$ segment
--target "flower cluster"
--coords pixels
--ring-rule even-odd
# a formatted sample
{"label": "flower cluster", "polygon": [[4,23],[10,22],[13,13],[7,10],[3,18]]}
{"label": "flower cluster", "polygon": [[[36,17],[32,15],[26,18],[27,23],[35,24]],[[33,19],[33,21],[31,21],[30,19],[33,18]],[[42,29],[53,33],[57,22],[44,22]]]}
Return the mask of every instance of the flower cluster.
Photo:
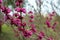
{"label": "flower cluster", "polygon": [[[28,23],[24,22],[23,21],[24,16],[21,15],[24,13],[26,14],[26,12],[25,8],[20,8],[19,5],[20,7],[23,3],[23,0],[16,0],[15,2],[16,6],[19,6],[15,8],[15,11],[17,11],[17,13],[14,13],[13,16],[9,15],[9,14],[12,10],[7,7],[3,6],[1,8],[2,0],[0,0],[0,6],[1,10],[4,14],[5,15],[4,18],[5,21],[9,20],[9,21],[11,25],[15,25],[16,26],[18,31],[16,35],[17,36],[19,36],[20,32],[21,32],[24,37],[29,38],[34,34],[36,34],[37,33],[36,26],[34,24],[34,15],[32,11],[30,11],[28,12],[30,20],[29,18],[29,22],[32,24],[29,24],[30,28],[31,27],[28,31],[25,27],[27,26],[27,24]],[[49,14],[49,16],[46,21],[46,24],[48,27],[49,28],[55,29],[57,22],[55,22],[51,27],[51,23],[50,23],[52,19],[55,14],[55,12],[52,12],[52,14]],[[45,36],[45,33],[41,31],[39,34],[38,32],[38,40],[42,40]],[[50,37],[46,40],[52,40],[54,39]],[[1,26],[1,22],[0,20],[0,24]],[[15,29],[14,31],[16,32]],[[19,12],[20,12],[20,13],[19,14]],[[18,32],[19,32],[19,33],[18,34]]]}
{"label": "flower cluster", "polygon": [[15,6],[19,6],[24,3],[22,2],[25,0],[16,0],[15,4],[17,5]]}
{"label": "flower cluster", "polygon": [[0,5],[2,2],[2,0],[0,0]]}
{"label": "flower cluster", "polygon": [[2,13],[3,11],[6,15],[12,11],[8,8],[3,6],[1,9],[2,9]]}
{"label": "flower cluster", "polygon": [[45,35],[44,32],[41,31],[38,36],[38,40],[42,40],[42,37],[43,39]]}
{"label": "flower cluster", "polygon": [[52,25],[51,26],[51,22],[54,16],[55,16],[55,12],[53,11],[50,15],[49,13],[49,17],[47,17],[46,24],[48,28],[52,28],[54,30],[56,26],[57,22],[56,22]]}
{"label": "flower cluster", "polygon": [[32,32],[28,30],[24,30],[23,33],[24,37],[25,37],[29,38],[33,33]]}
{"label": "flower cluster", "polygon": [[15,7],[15,11],[20,12],[26,13],[26,12],[25,8],[21,8],[17,7],[16,9]]}
{"label": "flower cluster", "polygon": [[[32,34],[36,32],[36,29],[34,23],[33,25],[34,17],[32,10],[31,12],[30,10],[28,14],[30,14],[29,18],[31,19],[28,21],[32,23],[28,26],[31,26],[30,30],[25,29],[25,28],[27,24],[27,23],[22,21],[24,17],[22,15],[23,13],[27,13],[26,12],[25,8],[16,7],[15,10],[16,11],[18,12],[16,13],[14,13],[13,16],[9,15],[12,10],[7,7],[3,6],[2,7],[1,9],[2,11],[5,15],[4,16],[4,20],[7,21],[8,19],[11,25],[15,25],[17,27],[18,31],[21,31],[23,36],[26,37],[30,38],[28,37],[32,36]],[[19,6],[22,2],[23,4],[23,0],[16,0],[16,5]],[[19,36],[18,32],[17,35]],[[19,14],[19,12],[20,12],[20,13]]]}
{"label": "flower cluster", "polygon": [[30,19],[29,22],[33,22],[34,20],[34,16],[32,11],[29,11],[30,17],[29,15]]}

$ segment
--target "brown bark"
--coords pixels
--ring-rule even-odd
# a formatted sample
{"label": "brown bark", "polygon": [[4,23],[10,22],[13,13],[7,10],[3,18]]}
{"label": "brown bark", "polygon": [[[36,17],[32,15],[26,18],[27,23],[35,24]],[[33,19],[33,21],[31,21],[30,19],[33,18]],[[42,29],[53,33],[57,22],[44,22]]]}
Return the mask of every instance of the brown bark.
{"label": "brown bark", "polygon": [[2,31],[2,20],[0,20],[0,34]]}
{"label": "brown bark", "polygon": [[0,34],[2,32],[2,28],[0,24]]}

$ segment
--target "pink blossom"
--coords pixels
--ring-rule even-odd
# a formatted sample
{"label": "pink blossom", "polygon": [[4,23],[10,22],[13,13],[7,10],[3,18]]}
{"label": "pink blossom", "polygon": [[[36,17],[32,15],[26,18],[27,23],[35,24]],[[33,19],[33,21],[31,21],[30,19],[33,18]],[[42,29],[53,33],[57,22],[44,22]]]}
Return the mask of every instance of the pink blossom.
{"label": "pink blossom", "polygon": [[22,26],[25,27],[26,26],[26,22],[22,23]]}
{"label": "pink blossom", "polygon": [[4,21],[5,21],[13,19],[14,18],[10,15],[4,15],[4,19],[3,17]]}
{"label": "pink blossom", "polygon": [[18,19],[23,19],[24,17],[23,16],[19,16],[19,17],[16,18]]}
{"label": "pink blossom", "polygon": [[31,15],[30,18],[33,19],[34,17],[35,16]]}
{"label": "pink blossom", "polygon": [[20,16],[18,13],[14,13],[13,16],[17,17]]}
{"label": "pink blossom", "polygon": [[2,7],[2,13],[3,11],[6,15],[12,11],[10,9],[6,7]]}
{"label": "pink blossom", "polygon": [[57,22],[55,22],[52,27],[52,29],[56,29],[55,28],[57,24]]}
{"label": "pink blossom", "polygon": [[35,28],[35,25],[33,24],[29,25],[33,28]]}
{"label": "pink blossom", "polygon": [[20,12],[26,13],[26,12],[25,8],[20,8]]}
{"label": "pink blossom", "polygon": [[15,11],[20,12],[20,8],[18,6],[16,9],[15,7]]}
{"label": "pink blossom", "polygon": [[31,19],[30,18],[29,22],[33,22],[35,20]]}
{"label": "pink blossom", "polygon": [[21,3],[22,5],[23,1],[24,0],[16,0],[15,4],[17,5],[15,6],[20,6]]}
{"label": "pink blossom", "polygon": [[33,12],[31,11],[29,11],[28,14],[33,14]]}
{"label": "pink blossom", "polygon": [[33,33],[30,31],[27,30],[23,31],[24,38],[25,37],[29,38]]}
{"label": "pink blossom", "polygon": [[32,31],[34,34],[36,32],[36,28],[33,28],[33,27],[29,30]]}
{"label": "pink blossom", "polygon": [[50,17],[51,15],[51,17],[55,15],[51,14],[49,14]]}
{"label": "pink blossom", "polygon": [[52,13],[54,16],[56,12],[54,11]]}
{"label": "pink blossom", "polygon": [[20,12],[26,13],[26,12],[25,8],[21,8],[17,7],[16,9],[15,7],[15,11]]}
{"label": "pink blossom", "polygon": [[11,22],[11,24],[13,24],[17,26],[21,26],[21,22],[20,19],[12,19]]}
{"label": "pink blossom", "polygon": [[17,6],[19,6],[20,5],[18,1],[14,4]]}
{"label": "pink blossom", "polygon": [[0,0],[0,5],[3,1],[4,0]]}
{"label": "pink blossom", "polygon": [[34,34],[36,31],[36,29],[34,24],[29,25],[31,26],[31,29],[30,29]]}
{"label": "pink blossom", "polygon": [[49,22],[47,19],[46,24],[48,27],[49,29],[51,27],[50,22],[50,20]]}
{"label": "pink blossom", "polygon": [[18,3],[23,3],[23,0],[17,0],[20,2]]}
{"label": "pink blossom", "polygon": [[51,17],[55,15],[55,11],[54,11],[50,14],[48,15],[51,16]]}
{"label": "pink blossom", "polygon": [[38,40],[43,40],[41,39],[45,36],[44,32],[41,31],[38,36]]}
{"label": "pink blossom", "polygon": [[26,13],[26,9],[24,8],[22,8],[22,12],[25,13]]}
{"label": "pink blossom", "polygon": [[19,31],[24,31],[26,29],[19,27],[18,28]]}
{"label": "pink blossom", "polygon": [[4,21],[8,21],[6,20],[10,19],[8,15],[7,17],[6,14],[4,17]]}

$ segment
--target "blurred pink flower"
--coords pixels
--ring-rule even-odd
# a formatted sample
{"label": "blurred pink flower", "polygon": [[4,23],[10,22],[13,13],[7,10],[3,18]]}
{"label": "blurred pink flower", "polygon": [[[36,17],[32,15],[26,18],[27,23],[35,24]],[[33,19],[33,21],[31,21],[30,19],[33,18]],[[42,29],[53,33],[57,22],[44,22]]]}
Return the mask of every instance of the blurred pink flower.
{"label": "blurred pink flower", "polygon": [[18,19],[23,19],[24,17],[23,16],[19,16],[19,17],[16,18]]}
{"label": "blurred pink flower", "polygon": [[19,6],[20,5],[18,1],[14,4],[17,6]]}
{"label": "blurred pink flower", "polygon": [[30,18],[33,19],[35,17],[32,15],[30,15]]}
{"label": "blurred pink flower", "polygon": [[23,33],[24,37],[29,38],[33,33],[30,31],[27,30],[23,31]]}
{"label": "blurred pink flower", "polygon": [[15,4],[17,5],[15,6],[20,6],[21,3],[22,5],[23,1],[24,0],[16,0]]}
{"label": "blurred pink flower", "polygon": [[14,13],[13,16],[17,17],[20,16],[18,13]]}
{"label": "blurred pink flower", "polygon": [[18,6],[16,9],[15,7],[15,11],[20,12],[20,8]]}
{"label": "blurred pink flower", "polygon": [[33,12],[31,11],[29,11],[28,14],[33,14]]}
{"label": "blurred pink flower", "polygon": [[51,21],[46,20],[46,24],[48,27],[49,29],[51,27],[50,22]]}
{"label": "blurred pink flower", "polygon": [[15,19],[17,18],[11,20],[11,22],[12,26],[13,24],[19,27],[20,25],[21,27],[21,23],[20,19]]}
{"label": "blurred pink flower", "polygon": [[29,25],[33,28],[35,28],[35,25],[33,24]]}
{"label": "blurred pink flower", "polygon": [[37,31],[34,24],[29,25],[31,26],[31,29],[30,30],[34,33]]}
{"label": "blurred pink flower", "polygon": [[33,22],[35,20],[31,19],[30,18],[29,22]]}
{"label": "blurred pink flower", "polygon": [[8,8],[3,6],[2,9],[2,13],[3,11],[6,15],[12,11]]}
{"label": "blurred pink flower", "polygon": [[45,36],[44,32],[41,31],[38,36],[38,40],[43,40],[41,39]]}
{"label": "blurred pink flower", "polygon": [[19,27],[18,28],[19,31],[24,31],[26,29]]}
{"label": "blurred pink flower", "polygon": [[31,28],[30,31],[32,31],[34,34],[36,32],[36,28]]}
{"label": "blurred pink flower", "polygon": [[0,0],[0,5],[3,1],[4,0]]}
{"label": "blurred pink flower", "polygon": [[26,26],[26,22],[22,23],[22,26],[25,27]]}
{"label": "blurred pink flower", "polygon": [[26,13],[26,9],[24,8],[22,8],[22,12],[25,13]]}
{"label": "blurred pink flower", "polygon": [[25,8],[21,8],[17,7],[16,9],[15,7],[15,11],[20,12],[26,13],[26,12]]}
{"label": "blurred pink flower", "polygon": [[52,27],[52,29],[56,29],[55,28],[57,24],[57,22],[55,22]]}

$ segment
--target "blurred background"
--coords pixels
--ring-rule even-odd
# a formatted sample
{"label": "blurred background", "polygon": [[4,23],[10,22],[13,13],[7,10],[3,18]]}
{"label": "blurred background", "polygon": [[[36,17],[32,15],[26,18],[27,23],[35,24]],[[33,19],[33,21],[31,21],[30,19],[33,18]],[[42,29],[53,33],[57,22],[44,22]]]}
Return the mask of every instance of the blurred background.
{"label": "blurred background", "polygon": [[[60,0],[24,0],[24,2],[23,7],[26,8],[27,12],[27,14],[30,10],[33,11],[35,18],[34,24],[36,25],[36,30],[37,28],[38,32],[40,31],[44,31],[47,37],[48,35],[48,37],[51,36],[55,39],[53,40],[60,40]],[[11,25],[7,23],[6,23],[2,25],[2,32],[3,32],[0,36],[0,40],[18,40],[14,35],[14,31],[13,33],[11,26],[10,28]],[[59,23],[56,25],[55,31],[57,32],[55,32],[51,29],[47,28],[45,24],[44,24],[49,13],[53,13],[51,12],[55,11],[56,15],[55,14],[53,21],[52,19],[51,25],[55,22]],[[9,15],[11,15],[16,12],[14,9],[16,7],[15,4],[15,0],[4,0],[4,5],[8,7],[13,11],[9,13],[11,14]],[[24,13],[23,15],[24,15],[26,20],[25,20],[28,24],[27,20],[30,18],[26,15],[26,17]],[[3,15],[0,11],[0,20],[2,20],[3,16]],[[37,37],[33,35],[33,37],[29,39],[26,40],[34,40],[32,39]],[[45,40],[47,39],[42,39]]]}

